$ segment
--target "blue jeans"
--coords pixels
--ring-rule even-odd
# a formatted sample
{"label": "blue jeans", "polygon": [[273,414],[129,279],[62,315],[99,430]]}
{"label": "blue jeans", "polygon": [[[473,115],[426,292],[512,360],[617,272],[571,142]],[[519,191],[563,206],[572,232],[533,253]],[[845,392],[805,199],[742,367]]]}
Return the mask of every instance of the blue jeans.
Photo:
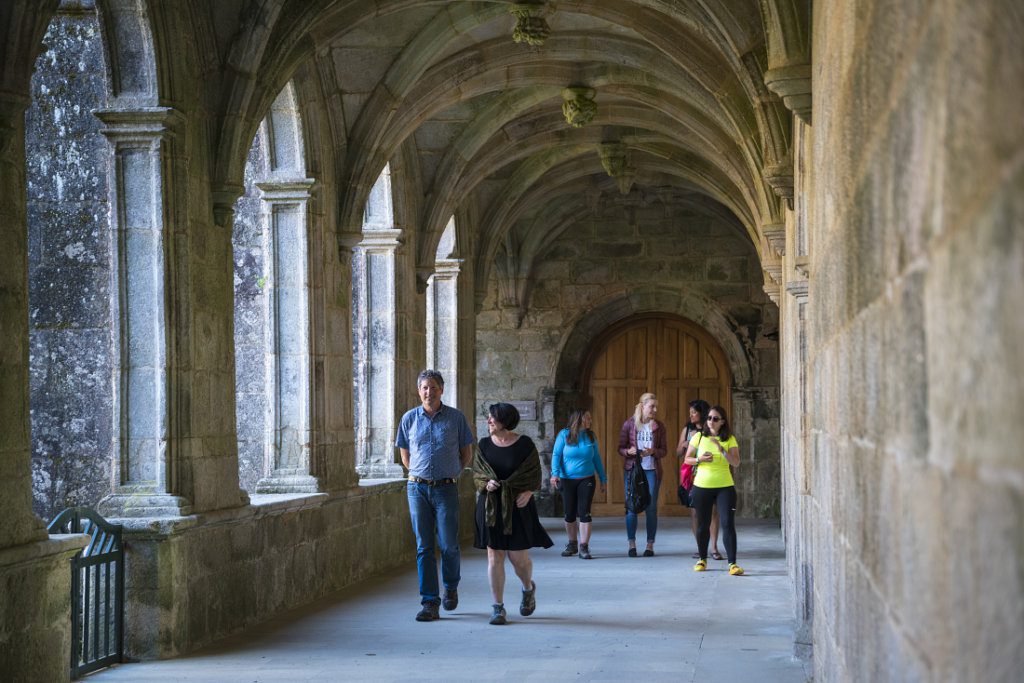
{"label": "blue jeans", "polygon": [[422,603],[440,603],[440,593],[438,583],[437,562],[435,554],[435,533],[438,539],[441,551],[441,562],[443,585],[448,589],[456,589],[460,580],[459,515],[458,484],[445,484],[434,486],[409,481],[407,485],[407,493],[411,521],[417,544],[417,566],[419,578],[419,588]]}
{"label": "blue jeans", "polygon": [[[650,488],[652,500],[644,512],[646,520],[647,543],[654,543],[657,530],[657,505],[660,482],[657,478],[655,470],[644,470]],[[636,512],[626,511],[626,519],[627,539],[635,542],[638,523]]]}

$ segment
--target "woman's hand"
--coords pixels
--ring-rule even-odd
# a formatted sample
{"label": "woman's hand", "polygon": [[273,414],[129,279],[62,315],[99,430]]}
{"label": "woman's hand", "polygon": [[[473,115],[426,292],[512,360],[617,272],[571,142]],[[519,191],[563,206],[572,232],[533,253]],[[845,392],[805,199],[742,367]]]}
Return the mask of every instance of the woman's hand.
{"label": "woman's hand", "polygon": [[552,488],[556,488],[559,486],[560,482],[560,478],[553,475],[550,479],[550,483],[552,487]]}
{"label": "woman's hand", "polygon": [[492,479],[487,482],[486,486],[486,490],[493,492],[499,489],[501,485],[497,481]]}
{"label": "woman's hand", "polygon": [[516,496],[516,506],[519,508],[524,508],[529,502],[533,495],[532,491],[524,491]]}
{"label": "woman's hand", "polygon": [[637,449],[635,446],[631,446],[627,451],[628,456],[636,456],[637,454]]}
{"label": "woman's hand", "polygon": [[602,482],[600,485],[600,490],[602,495],[606,495],[607,491],[607,489],[606,484]]}

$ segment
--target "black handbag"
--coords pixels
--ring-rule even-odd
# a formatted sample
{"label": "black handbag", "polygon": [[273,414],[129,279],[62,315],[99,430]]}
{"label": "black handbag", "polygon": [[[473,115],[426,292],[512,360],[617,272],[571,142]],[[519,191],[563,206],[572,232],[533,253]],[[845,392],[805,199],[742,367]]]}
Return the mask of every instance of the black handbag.
{"label": "black handbag", "polygon": [[651,502],[651,494],[649,484],[640,463],[640,459],[636,458],[632,469],[626,471],[626,490],[625,505],[626,511],[638,514],[644,511]]}

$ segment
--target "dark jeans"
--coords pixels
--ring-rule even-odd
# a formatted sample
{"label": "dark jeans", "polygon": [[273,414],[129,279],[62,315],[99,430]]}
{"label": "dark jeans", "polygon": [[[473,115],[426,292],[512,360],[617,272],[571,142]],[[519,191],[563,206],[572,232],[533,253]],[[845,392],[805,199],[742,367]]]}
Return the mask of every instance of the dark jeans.
{"label": "dark jeans", "polygon": [[698,551],[701,558],[706,559],[710,536],[710,527],[712,515],[712,507],[717,504],[723,541],[727,554],[729,564],[736,563],[737,539],[735,524],[735,511],[737,503],[737,494],[734,486],[704,489],[693,485],[691,492],[691,500],[697,514],[697,537]]}
{"label": "dark jeans", "polygon": [[407,492],[411,520],[417,543],[417,563],[421,603],[440,603],[437,563],[435,552],[435,536],[440,543],[442,579],[445,588],[456,589],[460,580],[459,510],[458,488],[456,484],[429,485],[410,481],[407,486]]}
{"label": "dark jeans", "polygon": [[591,513],[592,502],[595,492],[595,477],[593,476],[577,479],[568,479],[564,478],[560,480],[560,488],[565,512],[564,518],[567,523],[575,522],[578,516],[580,522],[589,524],[592,520]]}

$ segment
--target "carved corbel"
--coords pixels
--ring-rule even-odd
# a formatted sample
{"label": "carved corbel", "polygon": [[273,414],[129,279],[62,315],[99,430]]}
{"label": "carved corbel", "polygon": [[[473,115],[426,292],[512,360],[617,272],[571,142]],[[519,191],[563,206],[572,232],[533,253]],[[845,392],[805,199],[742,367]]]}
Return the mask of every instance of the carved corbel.
{"label": "carved corbel", "polygon": [[781,223],[762,225],[762,233],[775,256],[779,258],[785,255],[786,237],[785,224]]}
{"label": "carved corbel", "polygon": [[241,184],[225,183],[216,187],[211,191],[212,207],[214,223],[221,229],[232,229],[236,202],[244,192],[244,188]]}
{"label": "carved corbel", "polygon": [[629,194],[636,176],[636,169],[629,165],[626,146],[621,143],[603,143],[600,147],[599,152],[602,165],[608,175],[616,181],[620,194],[625,195]]}
{"label": "carved corbel", "polygon": [[764,81],[767,87],[781,98],[785,107],[807,124],[811,124],[812,97],[811,90],[811,64],[798,64],[770,69],[764,73]]}
{"label": "carved corbel", "polygon": [[550,28],[545,18],[546,9],[543,2],[535,3],[518,2],[511,5],[508,11],[516,18],[516,24],[512,32],[513,40],[517,43],[524,43],[535,46],[543,45],[550,33]]}
{"label": "carved corbel", "polygon": [[596,92],[593,88],[582,86],[571,86],[562,90],[563,103],[562,107],[563,115],[570,126],[577,128],[584,126],[593,120],[597,111],[597,106],[594,100]]}
{"label": "carved corbel", "polygon": [[417,294],[421,295],[426,293],[428,287],[429,279],[433,273],[433,269],[420,267],[416,269],[415,278],[415,287]]}
{"label": "carved corbel", "polygon": [[793,164],[789,159],[781,163],[769,165],[765,169],[765,179],[776,195],[785,200],[788,208],[793,211],[794,189],[794,181]]}

